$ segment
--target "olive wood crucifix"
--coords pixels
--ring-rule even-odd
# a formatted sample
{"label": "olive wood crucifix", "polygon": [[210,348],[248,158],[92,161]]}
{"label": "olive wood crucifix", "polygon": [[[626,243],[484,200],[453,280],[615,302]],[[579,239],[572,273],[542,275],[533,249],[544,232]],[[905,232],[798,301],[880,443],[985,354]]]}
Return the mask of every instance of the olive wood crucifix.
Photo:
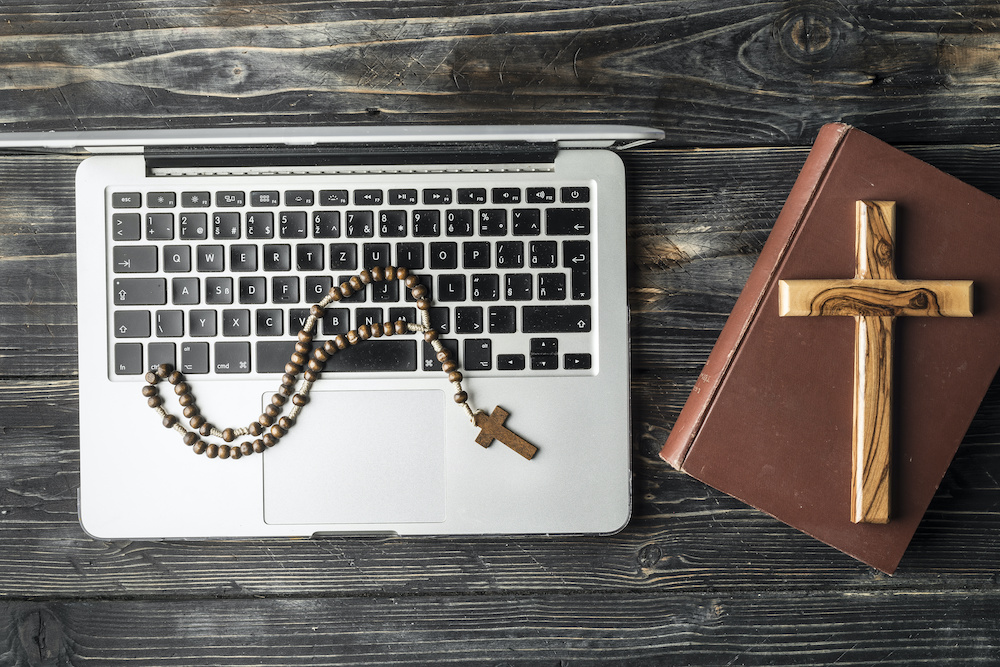
{"label": "olive wood crucifix", "polygon": [[892,346],[894,321],[897,316],[972,317],[972,281],[954,280],[897,280],[894,267],[895,201],[858,201],[856,209],[856,273],[853,279],[779,281],[779,312],[781,316],[808,316],[839,315],[855,317],[854,412],[851,493],[851,520],[856,523],[887,523],[889,519],[892,401]]}

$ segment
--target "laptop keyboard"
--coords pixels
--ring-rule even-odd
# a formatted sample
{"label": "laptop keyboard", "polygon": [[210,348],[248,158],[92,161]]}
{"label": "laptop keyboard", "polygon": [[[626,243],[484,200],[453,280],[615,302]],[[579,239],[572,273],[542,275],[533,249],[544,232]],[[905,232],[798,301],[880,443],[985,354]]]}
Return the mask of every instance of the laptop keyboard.
{"label": "laptop keyboard", "polygon": [[[432,298],[431,323],[467,373],[590,374],[595,368],[592,188],[585,183],[560,186],[516,187],[271,189],[265,186],[214,191],[146,191],[125,187],[108,188],[109,276],[109,324],[113,333],[111,377],[136,376],[164,362],[189,374],[227,376],[281,373],[313,303],[364,267],[404,266],[419,277]],[[375,284],[327,309],[316,337],[321,341],[369,322],[417,321],[416,307],[407,291],[395,281]],[[412,336],[369,341],[331,359],[327,372],[422,373],[441,369],[430,345]]]}

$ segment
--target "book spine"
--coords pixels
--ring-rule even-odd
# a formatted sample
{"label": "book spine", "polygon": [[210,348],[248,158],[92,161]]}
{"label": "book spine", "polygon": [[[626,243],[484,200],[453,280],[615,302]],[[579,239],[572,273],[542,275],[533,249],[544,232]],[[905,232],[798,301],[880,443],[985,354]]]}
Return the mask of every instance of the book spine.
{"label": "book spine", "polygon": [[768,288],[774,281],[778,267],[798,229],[837,151],[850,127],[840,123],[825,125],[820,131],[753,269],[741,293],[660,454],[661,458],[678,470],[683,470],[684,463],[713,400],[724,380],[730,364],[758,310]]}

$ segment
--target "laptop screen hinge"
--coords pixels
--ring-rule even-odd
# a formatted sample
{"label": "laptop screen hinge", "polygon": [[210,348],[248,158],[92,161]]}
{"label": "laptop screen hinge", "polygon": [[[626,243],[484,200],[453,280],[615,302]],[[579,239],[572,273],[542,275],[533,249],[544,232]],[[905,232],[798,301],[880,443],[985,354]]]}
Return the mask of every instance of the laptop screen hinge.
{"label": "laptop screen hinge", "polygon": [[509,142],[462,142],[458,143],[379,144],[336,145],[332,144],[219,146],[149,146],[144,152],[147,171],[151,174],[177,173],[188,171],[222,170],[248,168],[258,171],[319,167],[360,168],[416,165],[439,167],[443,170],[478,165],[495,165],[552,164],[557,151],[555,143]]}

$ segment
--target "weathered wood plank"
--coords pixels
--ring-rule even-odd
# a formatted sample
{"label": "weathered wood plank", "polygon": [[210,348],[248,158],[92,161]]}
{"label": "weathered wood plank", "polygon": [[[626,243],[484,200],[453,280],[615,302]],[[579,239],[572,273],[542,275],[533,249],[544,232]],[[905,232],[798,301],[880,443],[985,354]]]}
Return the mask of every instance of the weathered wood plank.
{"label": "weathered wood plank", "polygon": [[691,3],[653,2],[631,5],[602,2],[490,2],[451,4],[420,2],[366,2],[341,5],[315,1],[250,5],[243,3],[150,3],[131,0],[110,6],[76,7],[70,22],[57,4],[5,3],[6,22],[0,26],[0,127],[9,130],[221,125],[419,122],[558,122],[617,121],[663,126],[672,145],[806,144],[824,121],[844,119],[893,141],[912,141],[920,134],[949,142],[997,142],[1000,137],[991,93],[998,13],[993,3],[881,3],[696,1]]}
{"label": "weathered wood plank", "polygon": [[112,665],[142,661],[154,664],[356,665],[470,663],[516,665],[678,665],[873,664],[888,665],[993,663],[1000,652],[1000,623],[995,613],[1000,601],[995,590],[957,595],[942,593],[829,593],[810,595],[780,593],[745,596],[723,594],[599,596],[563,595],[342,598],[255,600],[24,602],[0,604],[0,651],[11,664]]}

